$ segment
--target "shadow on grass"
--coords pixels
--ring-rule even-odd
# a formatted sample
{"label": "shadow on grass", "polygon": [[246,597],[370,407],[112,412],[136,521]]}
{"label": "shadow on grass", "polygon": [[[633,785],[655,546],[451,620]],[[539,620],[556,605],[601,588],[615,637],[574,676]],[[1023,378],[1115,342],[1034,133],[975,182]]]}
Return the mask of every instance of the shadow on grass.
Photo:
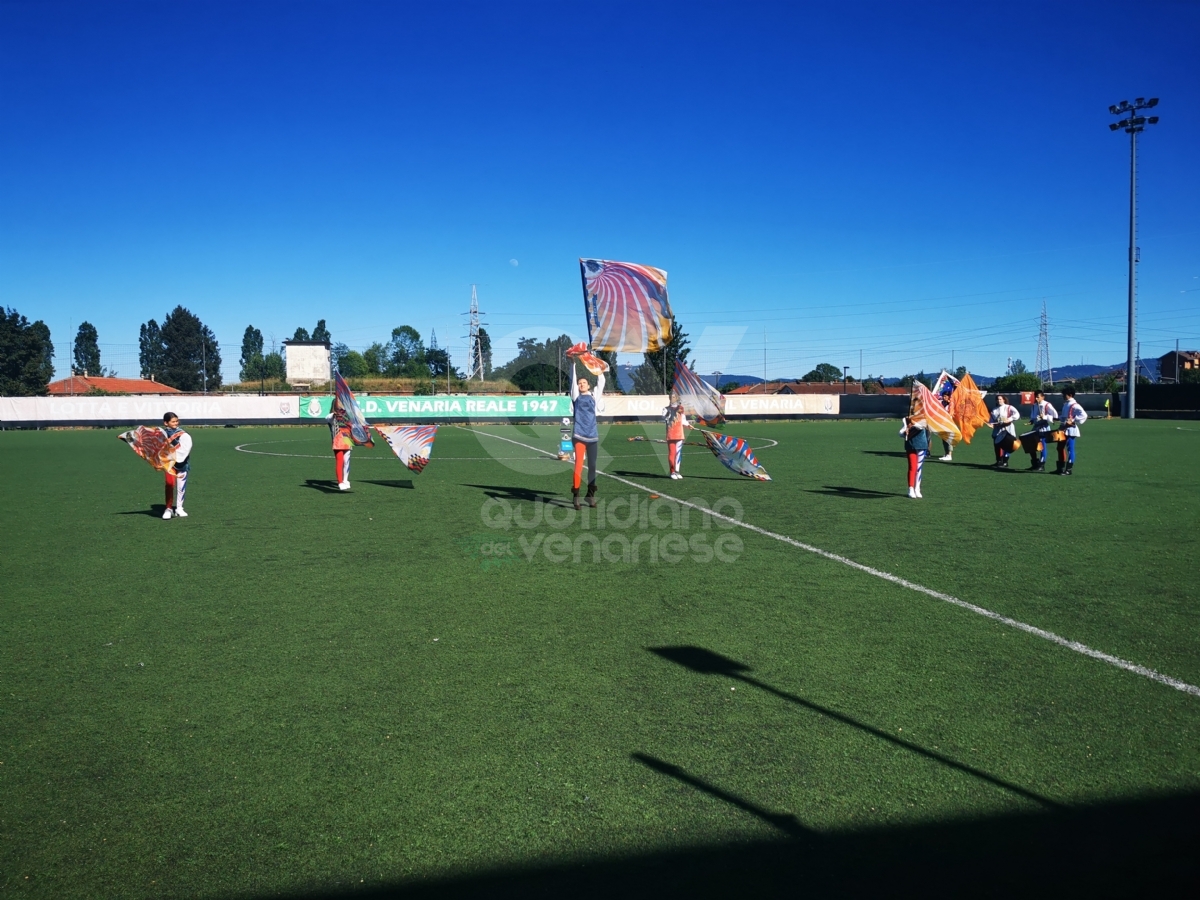
{"label": "shadow on grass", "polygon": [[521,487],[516,487],[470,484],[463,484],[464,487],[481,489],[490,498],[501,499],[512,503],[525,502],[541,502],[549,505],[570,506],[571,504],[556,493]]}
{"label": "shadow on grass", "polygon": [[643,753],[632,753],[631,758],[659,773],[675,779],[719,800],[744,811],[773,826],[785,834],[793,837],[813,833],[802,825],[794,814],[771,812],[727,791],[689,774],[682,768]]}
{"label": "shadow on grass", "polygon": [[337,482],[326,480],[321,480],[307,479],[302,486],[326,493],[342,493],[338,487]]}
{"label": "shadow on grass", "polygon": [[387,487],[410,489],[415,489],[413,481],[409,479],[401,480],[364,480],[363,483]]}
{"label": "shadow on grass", "polygon": [[861,731],[920,756],[973,777],[1046,808],[1061,808],[1060,804],[1025,788],[882,730],[845,714],[776,688],[749,675],[751,667],[704,648],[690,646],[648,647],[649,652],[698,674],[724,676],[758,688],[784,700]]}
{"label": "shadow on grass", "polygon": [[822,489],[810,489],[805,492],[837,496],[853,499],[878,499],[891,498],[905,495],[898,492],[890,492],[878,491],[847,486],[831,486],[827,485]]}
{"label": "shadow on grass", "polygon": [[[332,900],[339,897],[382,898],[620,898],[624,900],[689,900],[713,897],[1079,897],[1184,896],[1200,876],[1200,857],[1193,851],[1200,832],[1200,791],[1173,796],[1120,800],[1046,813],[1028,812],[854,831],[814,832],[796,822],[794,835],[783,839],[705,844],[604,857],[588,857],[411,880],[370,888],[346,881],[315,892],[290,894],[292,900]],[[681,780],[757,815],[777,816],[685,775]],[[640,762],[674,778],[677,768],[648,757]]]}
{"label": "shadow on grass", "polygon": [[[614,470],[611,474],[616,476],[667,480],[671,480],[668,474],[627,471],[623,470]],[[727,481],[730,478],[721,476],[708,476],[685,474],[683,478],[684,481],[711,480]]]}
{"label": "shadow on grass", "polygon": [[862,453],[870,455],[901,458],[904,458],[908,455],[903,451],[887,451],[867,450],[863,450]]}
{"label": "shadow on grass", "polygon": [[137,515],[143,515],[157,518],[161,518],[166,508],[164,504],[157,504],[145,509],[131,510],[114,513],[114,515],[128,516]]}

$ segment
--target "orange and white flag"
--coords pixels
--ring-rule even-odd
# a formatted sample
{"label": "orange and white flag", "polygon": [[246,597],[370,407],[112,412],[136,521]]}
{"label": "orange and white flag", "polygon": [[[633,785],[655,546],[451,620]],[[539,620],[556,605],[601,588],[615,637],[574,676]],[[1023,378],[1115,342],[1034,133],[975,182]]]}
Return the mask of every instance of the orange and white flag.
{"label": "orange and white flag", "polygon": [[962,440],[969,444],[976,430],[990,421],[990,414],[983,400],[984,393],[977,386],[969,374],[964,374],[951,394],[949,412],[962,433]]}
{"label": "orange and white flag", "polygon": [[948,410],[944,408],[932,392],[921,382],[913,381],[909,419],[916,426],[926,428],[952,445],[958,443],[962,436],[961,431]]}

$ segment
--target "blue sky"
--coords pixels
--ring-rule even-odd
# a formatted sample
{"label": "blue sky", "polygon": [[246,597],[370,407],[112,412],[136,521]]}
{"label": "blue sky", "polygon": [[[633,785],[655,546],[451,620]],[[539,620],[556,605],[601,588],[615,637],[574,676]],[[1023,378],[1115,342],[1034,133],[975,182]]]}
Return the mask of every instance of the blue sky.
{"label": "blue sky", "polygon": [[97,325],[105,363],[134,376],[138,325],[183,303],[217,332],[227,379],[235,376],[242,332],[251,323],[279,341],[324,317],[335,339],[361,349],[403,323],[438,337],[461,365],[471,284],[476,283],[498,363],[512,354],[518,336],[584,335],[578,256],[637,261],[669,270],[671,301],[702,370],[764,374],[771,377],[801,375],[822,361],[886,376],[960,363],[981,374],[1000,374],[1011,355],[1033,364],[1042,299],[1050,312],[1052,362],[1106,364],[1124,359],[1129,139],[1107,129],[1109,103],[1158,95],[1162,121],[1140,141],[1140,330],[1145,357],[1200,341],[1200,3],[651,3],[89,2],[0,2],[0,302],[50,325],[62,365],[80,320]]}

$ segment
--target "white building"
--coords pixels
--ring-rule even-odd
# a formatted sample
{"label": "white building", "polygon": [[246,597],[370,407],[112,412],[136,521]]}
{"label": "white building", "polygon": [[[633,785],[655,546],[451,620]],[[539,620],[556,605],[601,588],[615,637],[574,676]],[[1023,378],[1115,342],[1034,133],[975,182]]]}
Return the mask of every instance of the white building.
{"label": "white building", "polygon": [[326,341],[308,341],[286,340],[282,342],[285,349],[286,373],[286,381],[291,385],[316,385],[328,383],[331,379],[331,364],[330,343]]}

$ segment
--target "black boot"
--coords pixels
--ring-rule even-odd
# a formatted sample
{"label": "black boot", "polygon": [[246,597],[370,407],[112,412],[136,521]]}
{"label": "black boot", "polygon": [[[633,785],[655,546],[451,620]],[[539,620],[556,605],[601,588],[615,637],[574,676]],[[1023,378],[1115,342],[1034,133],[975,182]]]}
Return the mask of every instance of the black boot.
{"label": "black boot", "polygon": [[573,501],[573,506],[575,510],[581,510],[581,505],[579,497],[579,489],[574,487],[572,491]]}
{"label": "black boot", "polygon": [[1064,475],[1065,462],[1060,460],[1056,462],[1056,466],[1055,475]]}
{"label": "black boot", "polygon": [[1062,474],[1069,476],[1073,474],[1073,463],[1067,463],[1064,470]]}
{"label": "black boot", "polygon": [[597,503],[595,496],[596,492],[596,486],[595,482],[588,483],[586,494],[586,501],[590,507],[596,508]]}

